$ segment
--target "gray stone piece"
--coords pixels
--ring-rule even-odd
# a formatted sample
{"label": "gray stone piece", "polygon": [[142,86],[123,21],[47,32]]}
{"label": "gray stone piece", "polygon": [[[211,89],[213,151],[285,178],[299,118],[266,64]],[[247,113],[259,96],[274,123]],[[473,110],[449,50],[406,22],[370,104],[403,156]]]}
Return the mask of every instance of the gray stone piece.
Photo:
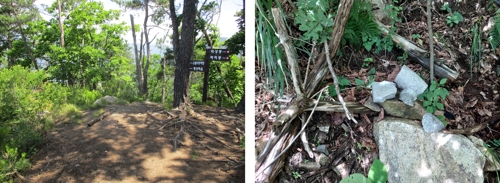
{"label": "gray stone piece", "polygon": [[426,133],[433,133],[441,131],[443,128],[444,130],[444,125],[437,117],[430,113],[426,113],[423,117],[422,120],[422,124],[423,128]]}
{"label": "gray stone piece", "polygon": [[418,96],[415,92],[414,90],[410,89],[403,89],[401,93],[399,95],[399,100],[400,100],[404,103],[409,106],[413,106],[415,101],[416,100]]}
{"label": "gray stone piece", "polygon": [[428,134],[424,132],[423,128],[419,125],[417,121],[391,117],[387,117],[379,122],[374,124],[374,135],[379,151],[379,157],[388,171],[388,182],[434,183],[449,182],[459,183],[484,182],[483,169],[485,162],[485,156],[474,145],[470,140],[462,135],[452,134],[445,134],[440,132]]}
{"label": "gray stone piece", "polygon": [[329,155],[328,151],[326,147],[326,145],[320,145],[313,151],[318,152],[320,152],[326,154],[324,155]]}
{"label": "gray stone piece", "polygon": [[423,80],[421,78],[419,75],[405,65],[404,65],[398,74],[395,79],[395,82],[398,86],[398,88],[405,89],[409,89],[414,90],[417,96],[424,92],[427,88],[428,87],[427,83]]}
{"label": "gray stone piece", "polygon": [[386,99],[390,99],[394,98],[397,92],[397,89],[395,83],[387,81],[383,81],[381,82],[374,82],[372,85],[372,92],[373,102],[376,103],[381,103],[385,101]]}
{"label": "gray stone piece", "polygon": [[105,102],[107,104],[112,104],[116,102],[117,100],[117,98],[115,97],[106,95],[106,96],[103,97],[99,99],[94,102],[94,105],[99,104],[103,104]]}

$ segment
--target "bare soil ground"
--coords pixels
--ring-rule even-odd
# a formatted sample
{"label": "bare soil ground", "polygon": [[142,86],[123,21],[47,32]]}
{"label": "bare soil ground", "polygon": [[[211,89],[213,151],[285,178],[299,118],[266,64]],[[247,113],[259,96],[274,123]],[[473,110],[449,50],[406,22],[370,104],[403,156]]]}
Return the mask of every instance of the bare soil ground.
{"label": "bare soil ground", "polygon": [[[480,138],[486,142],[500,138],[500,78],[496,71],[500,64],[498,57],[500,53],[500,48],[492,49],[487,39],[487,32],[483,32],[481,42],[483,49],[482,61],[479,68],[474,68],[471,75],[470,70],[470,52],[473,38],[472,29],[476,24],[481,30],[488,25],[488,21],[494,14],[498,7],[488,11],[492,1],[448,1],[453,12],[457,11],[463,16],[464,21],[452,27],[446,24],[448,16],[452,14],[440,9],[444,4],[435,0],[435,9],[432,16],[432,24],[434,35],[434,47],[437,58],[455,60],[445,65],[460,73],[456,81],[448,81],[445,87],[450,93],[446,100],[442,101],[448,114],[446,120],[448,124],[445,130],[452,131],[465,131],[459,134],[470,134]],[[309,159],[299,139],[294,143],[286,157],[284,163],[277,180],[286,180],[292,182],[338,182],[342,180],[342,176],[354,173],[360,173],[367,175],[374,158],[378,156],[378,149],[373,136],[373,119],[379,115],[355,115],[357,125],[348,120],[343,113],[323,112],[316,112],[306,130],[309,145],[313,148],[320,144],[326,145],[329,153],[327,165],[317,169],[300,168],[296,166],[299,162],[316,161]],[[355,79],[366,79],[368,70],[376,68],[376,76],[375,81],[387,80],[398,65],[405,64],[424,77],[428,82],[429,70],[410,60],[398,60],[404,53],[399,48],[389,52],[384,51],[378,54],[362,49],[357,49],[347,45],[341,49],[345,56],[335,63],[337,76],[347,77],[351,83],[355,83]],[[427,31],[426,8],[426,0],[401,0],[395,6],[403,7],[400,16],[402,23],[396,23],[397,33],[408,40],[416,42],[421,41],[420,47],[428,51],[429,36]],[[275,109],[279,103],[273,100],[278,96],[272,92],[256,86],[256,149],[262,149],[270,135],[270,130],[274,121],[278,115]],[[359,89],[353,86],[346,87],[342,95],[345,101],[362,103],[371,95],[369,89]],[[290,4],[297,1],[280,1],[285,14],[290,15],[287,20],[291,35],[296,38],[303,34],[296,25],[292,25],[294,9]],[[299,61],[303,76],[307,67],[308,55],[298,49]],[[497,182],[499,176],[494,172],[485,172],[485,182]],[[258,78],[255,86],[263,85],[267,81],[263,73],[257,72]],[[328,135],[318,129],[326,124],[331,125]],[[364,58],[374,58],[374,63],[362,67]],[[322,87],[333,84],[332,76],[326,76],[325,83]],[[331,169],[337,166],[342,170],[347,170],[341,175]],[[263,66],[256,61],[256,71],[262,70]],[[294,96],[291,88],[283,95]],[[421,35],[420,41],[411,37],[417,34]],[[291,103],[281,103],[281,110]]]}
{"label": "bare soil ground", "polygon": [[[105,108],[109,114],[100,121],[91,126],[87,126],[87,122],[97,117],[96,111],[85,111],[80,124],[59,123],[46,137],[46,143],[32,159],[32,167],[22,174],[27,180],[25,182],[53,183],[66,182],[192,182],[244,182],[244,149],[240,146],[237,129],[244,133],[244,119],[243,114],[235,114],[227,115],[225,110],[204,106],[193,106],[195,112],[187,116],[186,121],[181,122],[174,111],[166,112],[162,106],[154,103],[133,103],[128,105],[112,105]],[[174,151],[174,139],[177,135],[178,143]]]}

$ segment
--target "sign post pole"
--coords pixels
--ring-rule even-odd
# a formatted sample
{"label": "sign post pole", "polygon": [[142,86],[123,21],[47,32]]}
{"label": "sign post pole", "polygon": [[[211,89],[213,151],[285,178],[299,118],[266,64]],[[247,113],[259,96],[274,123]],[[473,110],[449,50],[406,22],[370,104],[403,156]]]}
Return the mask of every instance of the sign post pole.
{"label": "sign post pole", "polygon": [[209,68],[210,61],[209,57],[209,53],[210,49],[206,49],[206,52],[204,62],[204,82],[203,87],[202,102],[205,103],[207,99],[208,91],[208,86]]}

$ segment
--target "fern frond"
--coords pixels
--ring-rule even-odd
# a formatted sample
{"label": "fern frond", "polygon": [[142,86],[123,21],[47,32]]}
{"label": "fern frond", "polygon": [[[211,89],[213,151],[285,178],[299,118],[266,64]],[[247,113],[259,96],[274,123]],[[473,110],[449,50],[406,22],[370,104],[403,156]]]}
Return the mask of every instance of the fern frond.
{"label": "fern frond", "polygon": [[492,28],[489,32],[490,37],[487,39],[489,40],[491,45],[493,49],[496,49],[499,45],[500,47],[500,14],[497,14],[494,18],[494,24]]}

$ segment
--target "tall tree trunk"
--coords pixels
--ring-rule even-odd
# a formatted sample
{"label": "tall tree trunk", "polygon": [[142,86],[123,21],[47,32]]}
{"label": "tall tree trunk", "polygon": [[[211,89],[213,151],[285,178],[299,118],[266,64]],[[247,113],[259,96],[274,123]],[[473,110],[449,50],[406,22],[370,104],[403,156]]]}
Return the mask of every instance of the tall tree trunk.
{"label": "tall tree trunk", "polygon": [[166,75],[165,71],[166,65],[166,56],[164,56],[162,60],[161,67],[162,65],[162,96],[161,100],[163,104],[165,102],[165,98],[166,84]]}
{"label": "tall tree trunk", "polygon": [[236,112],[243,113],[245,112],[245,92],[242,96],[235,109]]}
{"label": "tall tree trunk", "polygon": [[61,43],[61,47],[65,48],[64,38],[64,34],[62,18],[61,2],[61,0],[57,0],[59,13],[59,26],[61,34],[60,33]]}
{"label": "tall tree trunk", "polygon": [[36,60],[33,55],[31,51],[31,49],[28,45],[28,43],[25,35],[22,28],[21,23],[18,17],[17,10],[16,12],[15,8],[12,8],[14,12],[15,17],[17,22],[18,27],[24,43],[25,49],[27,50],[28,54],[33,62],[34,66],[36,70],[39,70],[38,66],[36,62]]}
{"label": "tall tree trunk", "polygon": [[144,100],[148,99],[147,98],[148,92],[148,70],[150,62],[150,45],[149,41],[147,28],[148,14],[148,5],[149,1],[148,0],[144,0],[145,16],[143,27],[144,31],[146,48],[147,54],[147,60],[145,66],[143,70],[143,91],[145,95]]}
{"label": "tall tree trunk", "polygon": [[174,54],[176,61],[176,65],[174,83],[174,100],[173,107],[178,107],[181,103],[188,102],[183,99],[188,98],[189,78],[189,62],[191,58],[194,48],[194,35],[196,11],[196,0],[184,0],[182,18],[182,29],[181,36],[183,41],[179,43],[179,21],[177,20],[177,16],[175,12],[175,0],[172,0],[169,6],[173,29],[173,37],[172,41],[174,50]]}
{"label": "tall tree trunk", "polygon": [[136,66],[136,70],[137,84],[140,96],[141,95],[143,94],[142,89],[142,69],[140,60],[139,60],[137,47],[136,40],[135,28],[134,25],[133,16],[131,13],[130,15],[132,30],[132,32],[134,45],[134,49]]}

